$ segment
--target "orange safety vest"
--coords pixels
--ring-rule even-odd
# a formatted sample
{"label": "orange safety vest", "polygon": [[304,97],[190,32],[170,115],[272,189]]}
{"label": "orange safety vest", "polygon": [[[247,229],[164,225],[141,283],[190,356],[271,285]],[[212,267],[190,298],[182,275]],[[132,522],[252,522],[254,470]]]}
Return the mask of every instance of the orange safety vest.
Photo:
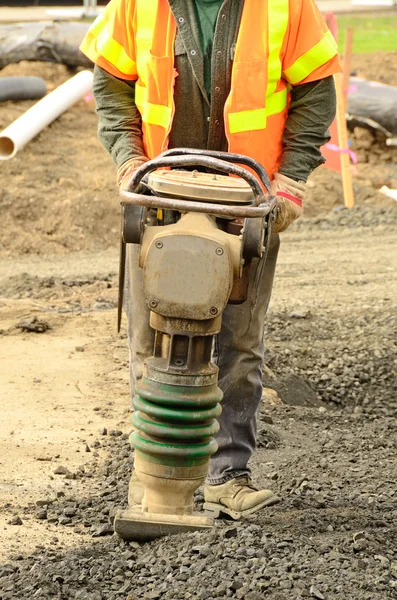
{"label": "orange safety vest", "polygon": [[[245,0],[237,41],[232,71],[231,88],[224,110],[225,129],[230,152],[244,154],[264,165],[271,178],[277,170],[282,157],[282,139],[289,103],[289,86],[323,78],[340,70],[336,44],[313,0]],[[136,80],[135,101],[142,117],[143,142],[147,156],[152,159],[167,149],[174,112],[174,84],[177,73],[174,67],[174,47],[177,25],[167,0],[112,0],[90,28],[80,49],[95,63],[116,77],[129,80]]]}

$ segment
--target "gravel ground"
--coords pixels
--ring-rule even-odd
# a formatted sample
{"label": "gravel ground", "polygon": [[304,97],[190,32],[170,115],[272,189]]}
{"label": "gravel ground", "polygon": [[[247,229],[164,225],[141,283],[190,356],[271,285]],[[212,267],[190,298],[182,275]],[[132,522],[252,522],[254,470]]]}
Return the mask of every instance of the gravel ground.
{"label": "gravel ground", "polygon": [[[71,470],[66,462],[51,463],[52,479],[66,482],[62,492],[52,490],[27,503],[22,501],[3,507],[10,515],[7,527],[19,532],[28,531],[33,525],[52,532],[49,543],[38,543],[33,551],[26,552],[22,544],[0,568],[0,600],[34,599],[85,600],[213,600],[220,598],[287,600],[310,598],[329,600],[391,600],[397,597],[397,501],[395,459],[397,446],[396,415],[396,316],[393,278],[391,218],[375,230],[364,227],[359,217],[354,228],[340,222],[335,230],[319,232],[308,219],[306,231],[295,228],[286,238],[274,296],[266,328],[266,360],[263,401],[259,417],[258,449],[252,464],[254,480],[261,486],[271,487],[281,496],[282,502],[241,522],[219,521],[212,532],[187,534],[146,544],[124,543],[113,534],[112,523],[115,510],[125,502],[132,461],[127,432],[104,427],[88,444],[85,465]],[[113,309],[115,275],[80,275],[78,269],[66,277],[19,275],[4,278],[0,291],[7,303],[33,302],[42,307],[37,320],[49,319],[55,333],[62,320],[75,319],[77,314],[105,314]],[[106,345],[109,357],[114,354],[120,369],[126,369],[127,354],[119,347],[123,340],[109,333]],[[64,531],[76,534],[76,544],[63,548]],[[103,415],[104,424],[111,408],[107,404],[95,414]],[[304,264],[296,263],[298,249],[305,254]],[[196,498],[199,509],[203,499],[200,491]],[[299,278],[296,274],[296,264],[302,264]],[[16,336],[13,327],[3,335]],[[338,265],[339,248],[344,248]],[[107,305],[99,310],[98,300]]]}
{"label": "gravel ground", "polygon": [[[159,540],[148,544],[126,543],[111,535],[112,514],[121,497],[125,497],[131,462],[128,440],[116,431],[97,440],[95,444],[110,447],[109,460],[96,471],[73,474],[78,477],[98,477],[98,492],[87,498],[62,497],[42,498],[35,505],[28,506],[20,516],[22,523],[29,513],[42,522],[57,522],[60,527],[73,527],[85,532],[88,541],[75,550],[63,552],[54,536],[52,547],[39,547],[32,556],[17,555],[0,567],[0,600],[35,598],[46,600],[50,598],[90,600],[180,599],[209,600],[217,598],[236,598],[245,600],[314,598],[330,600],[388,600],[397,596],[397,502],[394,464],[397,439],[394,420],[363,414],[348,415],[342,412],[264,404],[261,415],[262,439],[270,439],[273,450],[258,449],[261,483],[270,484],[284,498],[282,503],[241,523],[220,522],[211,533],[195,533]],[[381,482],[375,475],[380,468],[382,472]]]}
{"label": "gravel ground", "polygon": [[[397,383],[396,372],[397,340],[396,335],[397,325],[395,303],[390,313],[384,306],[373,307],[368,313],[362,312],[347,320],[346,315],[324,311],[312,314],[308,311],[281,313],[270,312],[267,324],[267,336],[269,347],[266,361],[272,372],[265,371],[264,385],[279,391],[285,401],[301,404],[298,382],[304,382],[303,396],[305,405],[308,392],[316,391],[316,396],[329,406],[343,407],[349,412],[374,414],[397,417]],[[352,281],[351,286],[365,286],[365,281]],[[291,387],[291,392],[283,396],[284,386]]]}

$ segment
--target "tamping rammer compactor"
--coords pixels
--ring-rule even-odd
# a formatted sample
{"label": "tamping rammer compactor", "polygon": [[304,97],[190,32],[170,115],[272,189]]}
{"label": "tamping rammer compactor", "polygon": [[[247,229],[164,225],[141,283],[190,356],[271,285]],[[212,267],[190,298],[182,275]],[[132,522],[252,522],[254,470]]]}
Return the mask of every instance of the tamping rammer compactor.
{"label": "tamping rammer compactor", "polygon": [[194,512],[193,494],[206,479],[210,456],[216,452],[217,445],[213,437],[219,429],[217,418],[221,412],[222,393],[218,386],[218,369],[212,361],[213,339],[221,329],[222,313],[228,303],[241,303],[246,301],[251,260],[266,255],[275,216],[276,202],[270,191],[270,182],[265,170],[254,161],[241,155],[175,148],[146,163],[135,172],[126,191],[121,192],[122,218],[119,313],[120,326],[126,255],[126,244],[140,244],[140,266],[143,270],[145,299],[150,311],[150,325],[155,331],[154,355],[145,362],[143,378],[136,384],[131,442],[135,450],[134,470],[145,489],[142,507],[117,511],[114,530],[126,540],[146,540],[173,533],[211,527],[211,507],[203,514]]}

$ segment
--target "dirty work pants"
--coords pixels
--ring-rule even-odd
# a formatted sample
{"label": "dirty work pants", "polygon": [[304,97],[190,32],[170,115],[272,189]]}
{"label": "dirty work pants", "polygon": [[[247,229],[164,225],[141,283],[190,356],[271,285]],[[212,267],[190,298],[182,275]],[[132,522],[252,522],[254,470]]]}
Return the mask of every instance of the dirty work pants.
{"label": "dirty work pants", "polygon": [[[262,394],[263,331],[266,312],[270,298],[279,246],[279,236],[273,235],[266,261],[259,259],[254,260],[251,269],[248,298],[246,302],[240,305],[228,305],[223,313],[222,328],[216,339],[216,362],[219,368],[219,386],[223,392],[222,413],[219,419],[221,429],[216,436],[218,450],[211,459],[208,480],[209,484],[220,484],[239,476],[251,474],[247,463],[255,449],[257,428],[256,415]],[[146,358],[153,355],[154,332],[149,325],[149,310],[146,305],[143,292],[143,272],[138,265],[139,246],[132,244],[127,244],[127,275],[125,305],[128,321],[128,334],[130,349],[131,391],[133,396],[135,382],[142,377],[143,363]]]}

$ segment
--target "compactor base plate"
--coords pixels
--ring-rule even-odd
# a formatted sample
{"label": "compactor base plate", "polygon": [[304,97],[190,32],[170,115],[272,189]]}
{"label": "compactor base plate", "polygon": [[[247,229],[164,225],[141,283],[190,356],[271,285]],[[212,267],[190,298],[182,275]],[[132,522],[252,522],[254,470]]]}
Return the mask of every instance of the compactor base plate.
{"label": "compactor base plate", "polygon": [[210,529],[213,527],[213,520],[199,514],[185,515],[158,514],[146,512],[139,510],[128,509],[118,511],[115,516],[114,527],[116,533],[123,539],[127,541],[149,541],[167,535],[173,535],[186,532],[199,530]]}

